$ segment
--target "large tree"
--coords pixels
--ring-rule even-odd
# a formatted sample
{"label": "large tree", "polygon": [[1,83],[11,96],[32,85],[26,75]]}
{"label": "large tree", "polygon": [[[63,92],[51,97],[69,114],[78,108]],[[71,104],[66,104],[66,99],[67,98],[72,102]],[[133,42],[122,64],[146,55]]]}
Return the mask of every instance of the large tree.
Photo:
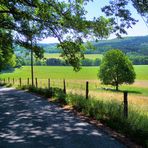
{"label": "large tree", "polygon": [[[56,37],[59,41],[59,46],[62,50],[62,55],[65,60],[73,66],[74,66],[75,70],[79,70],[80,66],[79,60],[84,57],[83,52],[84,47],[83,40],[84,38],[89,40],[92,36],[98,39],[108,37],[111,32],[117,32],[118,37],[121,33],[126,33],[125,28],[131,27],[131,25],[136,23],[136,20],[133,19],[129,10],[127,11],[125,7],[129,1],[125,0],[110,0],[110,5],[104,8],[103,11],[108,15],[114,17],[110,19],[106,19],[103,17],[99,17],[95,19],[90,21],[85,18],[86,11],[85,10],[85,6],[90,0],[28,0],[1,0],[0,5],[0,29],[4,30],[10,33],[13,37],[12,43],[18,44],[24,47],[30,49],[33,45],[33,50],[39,58],[40,57],[44,56],[40,49],[36,44],[37,41],[46,37]],[[139,3],[135,0],[132,1],[135,7],[139,13],[147,14],[147,9],[145,9],[140,5],[140,7],[136,7]],[[121,25],[118,24],[117,16],[120,18]]]}
{"label": "large tree", "polygon": [[111,50],[109,50],[104,56],[102,62],[100,66],[100,70],[99,71],[98,76],[103,84],[116,86],[116,90],[118,90],[119,85],[124,84],[122,83],[131,84],[134,82],[136,74],[135,75],[134,69],[132,65],[132,63],[128,58],[122,51],[115,49]]}
{"label": "large tree", "polygon": [[[37,40],[41,40],[45,37],[55,37],[60,41],[59,46],[62,50],[62,55],[67,62],[74,66],[75,70],[79,70],[80,65],[79,63],[79,59],[83,58],[83,51],[84,47],[83,42],[83,38],[88,38],[91,36],[96,36],[100,38],[108,37],[111,28],[110,24],[110,20],[105,18],[101,17],[92,21],[86,20],[85,15],[84,5],[89,0],[71,0],[67,1],[61,0],[43,0],[45,1],[37,0],[1,0],[0,7],[0,28],[12,32],[14,42],[26,48],[31,48],[32,44],[30,43],[36,43]],[[35,53],[36,53],[38,57],[42,57],[42,52],[39,52],[40,48],[33,44],[33,49]]]}

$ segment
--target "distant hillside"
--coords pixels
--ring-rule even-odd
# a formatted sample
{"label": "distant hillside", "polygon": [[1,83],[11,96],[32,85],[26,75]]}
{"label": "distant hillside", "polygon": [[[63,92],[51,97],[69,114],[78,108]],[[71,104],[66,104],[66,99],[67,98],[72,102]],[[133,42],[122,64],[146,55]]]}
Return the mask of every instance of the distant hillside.
{"label": "distant hillside", "polygon": [[[147,55],[148,55],[148,36],[140,36],[138,37],[128,37],[121,39],[104,40],[99,41],[97,42],[93,42],[93,46],[94,45],[96,49],[95,50],[89,49],[87,49],[85,53],[98,54],[98,53],[101,54],[107,51],[107,50],[115,48],[116,49],[120,49],[126,53],[130,54]],[[41,44],[40,42],[39,46],[43,47],[46,54],[47,53],[58,53],[61,51],[55,46],[57,45],[56,43],[52,44]],[[16,47],[15,52],[17,53],[23,50],[22,48],[18,47]]]}
{"label": "distant hillside", "polygon": [[114,48],[116,49],[120,49],[126,53],[133,52],[135,52],[139,54],[145,54],[143,55],[147,54],[148,56],[148,36],[141,36],[139,37],[127,37],[122,39],[118,39],[106,40],[93,43],[96,48],[96,50],[92,51],[91,50],[87,50],[87,53],[101,53],[105,52],[110,49]]}

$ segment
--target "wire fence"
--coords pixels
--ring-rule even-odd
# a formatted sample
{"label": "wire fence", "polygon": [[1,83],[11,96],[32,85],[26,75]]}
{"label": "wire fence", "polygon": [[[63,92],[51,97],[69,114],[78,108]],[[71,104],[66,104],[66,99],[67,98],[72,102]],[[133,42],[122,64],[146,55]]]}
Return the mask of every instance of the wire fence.
{"label": "wire fence", "polygon": [[[75,93],[81,95],[85,95],[86,99],[90,98],[89,97],[89,94],[90,90],[95,91],[98,87],[96,81],[91,81],[91,82],[80,80],[82,81],[74,80],[65,80],[44,79],[40,79],[36,78],[34,79],[34,83],[33,85],[31,79],[27,78],[27,79],[18,78],[20,79],[9,78],[5,79],[5,78],[0,80],[1,83],[6,83],[11,84],[15,86],[32,85],[38,88],[38,87],[43,88],[57,87],[63,89],[64,93],[68,92]],[[127,92],[124,92],[124,116],[127,117],[128,117],[128,105]]]}
{"label": "wire fence", "polygon": [[[100,99],[104,101],[109,101],[109,100],[113,101],[115,100],[123,103],[123,105],[125,100],[124,98],[125,92],[118,92],[106,89],[102,89],[103,86],[101,85],[99,81],[95,80],[73,80],[55,79],[49,79],[51,78],[45,79],[41,79],[35,78],[34,81],[34,86],[40,88],[44,88],[57,87],[62,89],[67,93],[71,93],[85,96],[87,98],[85,99],[91,98]],[[129,104],[143,111],[143,110],[147,112],[147,106],[145,102],[147,102],[147,99],[143,99],[143,96],[138,95],[134,94],[129,94],[128,96],[127,94]],[[3,83],[7,83],[13,85],[14,87],[26,85],[32,85],[32,80],[29,78],[24,79],[20,78],[4,78],[0,80]]]}

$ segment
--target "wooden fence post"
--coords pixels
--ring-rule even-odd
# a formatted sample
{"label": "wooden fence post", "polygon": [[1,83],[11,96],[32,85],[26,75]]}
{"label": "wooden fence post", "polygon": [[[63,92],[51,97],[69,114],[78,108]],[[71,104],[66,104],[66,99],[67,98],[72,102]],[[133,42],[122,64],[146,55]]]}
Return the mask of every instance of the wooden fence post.
{"label": "wooden fence post", "polygon": [[36,88],[38,87],[38,83],[37,78],[35,78],[35,82]]}
{"label": "wooden fence post", "polygon": [[20,84],[20,88],[22,84],[21,78],[19,80]]}
{"label": "wooden fence post", "polygon": [[13,86],[14,84],[14,77],[13,79]]}
{"label": "wooden fence post", "polygon": [[48,80],[48,89],[50,89],[50,77]]}
{"label": "wooden fence post", "polygon": [[128,118],[128,92],[125,91],[124,94],[124,117],[127,118]]}
{"label": "wooden fence post", "polygon": [[5,77],[4,79],[4,84],[5,82]]}
{"label": "wooden fence post", "polygon": [[29,85],[29,78],[27,78],[27,85]]}
{"label": "wooden fence post", "polygon": [[90,82],[86,81],[86,99],[88,99],[89,88],[88,87],[89,83]]}
{"label": "wooden fence post", "polygon": [[10,83],[10,78],[8,76],[8,83]]}
{"label": "wooden fence post", "polygon": [[63,81],[63,91],[65,95],[66,93],[66,87],[65,78]]}

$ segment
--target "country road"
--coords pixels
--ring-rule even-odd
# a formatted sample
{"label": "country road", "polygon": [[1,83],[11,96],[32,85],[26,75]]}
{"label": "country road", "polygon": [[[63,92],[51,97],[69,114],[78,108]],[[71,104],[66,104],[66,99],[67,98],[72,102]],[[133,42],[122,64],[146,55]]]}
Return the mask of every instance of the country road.
{"label": "country road", "polygon": [[0,148],[123,148],[127,147],[110,136],[102,130],[88,123],[83,121],[72,112],[58,107],[57,105],[48,102],[40,97],[23,91],[19,91],[12,88],[6,88],[0,87]]}

